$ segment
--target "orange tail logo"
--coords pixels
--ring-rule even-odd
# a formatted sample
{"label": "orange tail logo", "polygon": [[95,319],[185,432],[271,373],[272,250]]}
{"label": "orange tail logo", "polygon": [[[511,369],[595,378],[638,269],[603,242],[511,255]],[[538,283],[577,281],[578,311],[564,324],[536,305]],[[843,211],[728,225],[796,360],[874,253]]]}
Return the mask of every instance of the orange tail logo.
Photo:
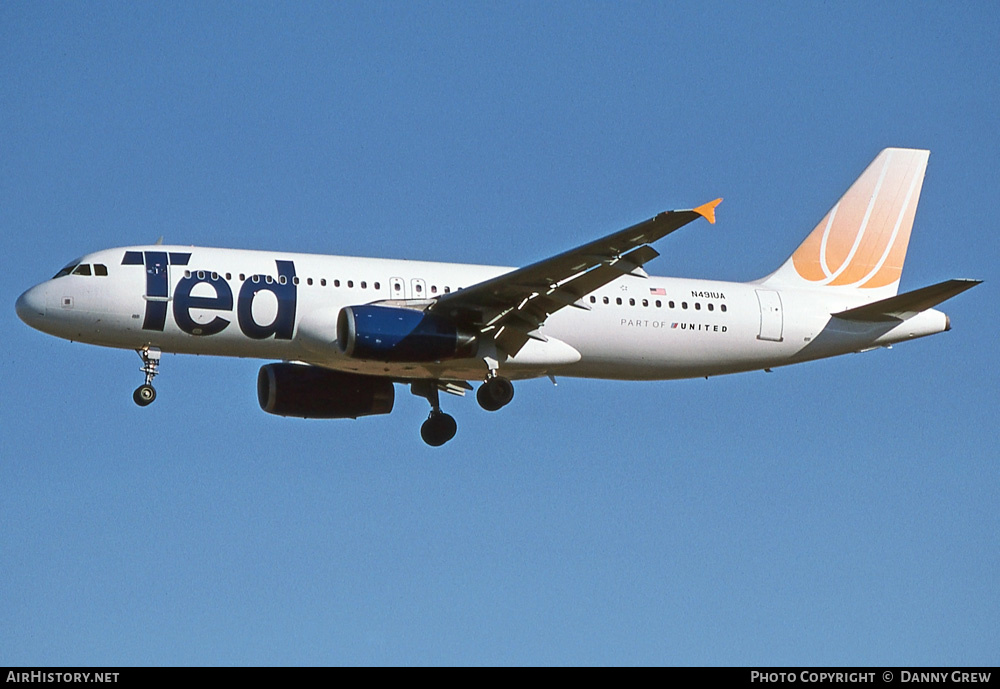
{"label": "orange tail logo", "polygon": [[808,281],[823,285],[863,288],[879,288],[899,282],[929,154],[925,150],[885,149],[874,160],[791,256],[797,275]]}

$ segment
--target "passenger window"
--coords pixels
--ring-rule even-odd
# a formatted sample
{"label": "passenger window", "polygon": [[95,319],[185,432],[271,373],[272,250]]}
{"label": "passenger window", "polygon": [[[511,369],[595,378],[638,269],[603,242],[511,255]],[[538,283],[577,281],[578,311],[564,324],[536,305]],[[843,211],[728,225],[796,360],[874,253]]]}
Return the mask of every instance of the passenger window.
{"label": "passenger window", "polygon": [[617,298],[616,299],[616,304],[620,306],[623,303],[621,298],[619,297]]}
{"label": "passenger window", "polygon": [[444,288],[444,292],[445,294],[450,293],[450,287],[447,286]]}
{"label": "passenger window", "polygon": [[353,280],[348,280],[347,285],[348,288],[353,288],[354,285]]}
{"label": "passenger window", "polygon": [[686,310],[688,307],[688,303],[686,302],[682,302],[681,304],[681,308]]}
{"label": "passenger window", "polygon": [[295,285],[299,285],[300,283],[300,279],[298,276],[294,276],[296,277],[293,277],[293,284]]}
{"label": "passenger window", "polygon": [[642,305],[647,308],[649,304],[647,299],[643,299],[642,301]]}
{"label": "passenger window", "polygon": [[727,310],[727,308],[725,304],[720,305],[721,312],[726,312]]}
{"label": "passenger window", "polygon": [[422,285],[418,284],[416,286],[416,291],[418,294],[422,293],[423,289]]}
{"label": "passenger window", "polygon": [[379,290],[380,288],[380,283],[376,281],[374,284],[374,288],[375,290]]}
{"label": "passenger window", "polygon": [[214,282],[214,280],[218,280],[218,273],[214,271],[211,274],[211,278]]}
{"label": "passenger window", "polygon": [[656,300],[655,304],[657,308],[661,308],[662,307],[662,303],[661,300]]}
{"label": "passenger window", "polygon": [[73,272],[74,275],[89,276],[91,275],[91,268],[89,264],[80,264]]}
{"label": "passenger window", "polygon": [[697,301],[694,305],[695,310],[701,310],[701,304],[698,302]]}
{"label": "passenger window", "polygon": [[228,271],[225,275],[225,279],[229,282],[232,278],[232,274],[229,272]]}
{"label": "passenger window", "polygon": [[312,286],[313,284],[313,278],[309,277],[308,279],[307,277],[307,285]]}
{"label": "passenger window", "polygon": [[[334,282],[334,287],[338,287],[338,289],[341,285],[341,284],[339,279],[335,279]],[[325,287],[326,282],[324,279],[322,283]]]}
{"label": "passenger window", "polygon": [[605,304],[609,304],[609,298],[605,296],[604,298],[603,296],[603,303]]}
{"label": "passenger window", "polygon": [[361,281],[360,286],[361,289],[365,289],[367,288],[367,284],[366,281]]}
{"label": "passenger window", "polygon": [[708,303],[710,304],[707,304],[707,309],[710,311],[714,311],[714,306],[712,303]]}
{"label": "passenger window", "polygon": [[277,282],[282,285],[288,284],[287,283],[287,276],[283,275],[282,275],[277,278]]}
{"label": "passenger window", "polygon": [[393,285],[393,289],[395,292],[399,292],[401,289],[401,285],[398,283],[394,283]]}
{"label": "passenger window", "polygon": [[[324,278],[320,280],[320,284],[325,287],[327,284],[327,280]],[[339,281],[338,282],[339,284]]]}
{"label": "passenger window", "polygon": [[107,276],[108,274],[107,267],[103,264],[95,264],[94,269],[95,275],[100,276]]}
{"label": "passenger window", "polygon": [[240,273],[239,276],[239,281],[243,282],[246,278],[244,273]]}
{"label": "passenger window", "polygon": [[437,294],[438,290],[437,286],[432,284],[431,289],[432,294]]}
{"label": "passenger window", "polygon": [[596,304],[596,297],[592,296],[591,296],[589,300],[591,304]]}
{"label": "passenger window", "polygon": [[668,302],[668,306],[670,309],[674,309],[675,307],[675,302],[671,300],[671,301]]}

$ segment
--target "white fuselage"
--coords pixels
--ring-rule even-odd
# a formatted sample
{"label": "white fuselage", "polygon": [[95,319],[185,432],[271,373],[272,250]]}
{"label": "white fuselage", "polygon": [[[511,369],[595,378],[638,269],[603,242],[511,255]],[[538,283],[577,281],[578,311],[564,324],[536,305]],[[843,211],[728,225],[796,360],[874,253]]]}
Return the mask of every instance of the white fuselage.
{"label": "white fuselage", "polygon": [[[157,348],[165,352],[232,356],[306,362],[333,369],[381,375],[398,379],[483,380],[488,370],[481,351],[473,358],[425,363],[391,363],[347,357],[337,345],[336,319],[342,307],[382,301],[433,299],[513,270],[503,267],[177,246],[142,246],[99,251],[77,260],[81,264],[106,267],[106,275],[68,274],[39,284],[18,299],[18,312],[32,327],[70,340],[126,349]],[[513,357],[498,356],[500,368],[511,379],[549,375],[639,380],[690,378],[768,368],[877,347],[947,330],[947,316],[931,309],[899,323],[868,323],[838,319],[830,315],[861,304],[858,295],[827,290],[777,290],[757,284],[625,275],[581,299],[575,308],[565,308],[551,315],[538,331],[543,339],[533,339]]]}

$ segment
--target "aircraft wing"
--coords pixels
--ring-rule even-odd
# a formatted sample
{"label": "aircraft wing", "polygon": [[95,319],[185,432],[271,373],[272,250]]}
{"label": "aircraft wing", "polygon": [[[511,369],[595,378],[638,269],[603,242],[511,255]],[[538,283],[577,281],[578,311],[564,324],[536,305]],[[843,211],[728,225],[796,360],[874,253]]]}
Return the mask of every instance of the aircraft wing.
{"label": "aircraft wing", "polygon": [[499,347],[509,354],[516,354],[528,339],[546,340],[537,330],[549,315],[567,306],[589,309],[587,305],[579,303],[582,297],[625,274],[647,277],[640,267],[660,254],[650,244],[702,216],[714,224],[714,211],[721,198],[694,209],[663,212],[648,220],[552,257],[440,297],[427,310],[476,327],[483,333],[492,333]]}

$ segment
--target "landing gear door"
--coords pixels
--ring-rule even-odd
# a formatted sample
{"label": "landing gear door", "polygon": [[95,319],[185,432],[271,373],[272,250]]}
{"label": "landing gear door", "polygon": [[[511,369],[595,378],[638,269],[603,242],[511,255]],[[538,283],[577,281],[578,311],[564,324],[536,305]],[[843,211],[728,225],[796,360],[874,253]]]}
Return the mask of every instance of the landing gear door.
{"label": "landing gear door", "polygon": [[783,338],[783,317],[781,300],[778,292],[767,290],[756,290],[758,300],[760,308],[760,328],[758,339],[763,340],[780,342]]}

